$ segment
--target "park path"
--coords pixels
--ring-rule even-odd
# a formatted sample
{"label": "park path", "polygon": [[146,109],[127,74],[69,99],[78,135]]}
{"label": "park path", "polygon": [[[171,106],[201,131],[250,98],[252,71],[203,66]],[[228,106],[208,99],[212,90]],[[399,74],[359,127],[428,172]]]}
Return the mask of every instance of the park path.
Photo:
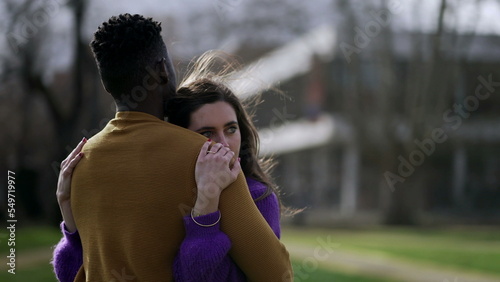
{"label": "park path", "polygon": [[[41,248],[34,250],[16,252],[16,269],[20,270],[28,268],[45,264],[49,264],[52,257],[53,249],[49,247],[45,248]],[[7,264],[2,264],[0,267],[0,271],[5,271],[9,268]]]}
{"label": "park path", "polygon": [[462,270],[447,269],[433,265],[409,262],[400,260],[390,257],[362,255],[358,253],[342,250],[338,247],[334,247],[333,251],[329,253],[324,250],[321,253],[316,247],[310,247],[289,242],[284,242],[291,256],[299,262],[299,266],[295,271],[295,276],[301,281],[308,281],[308,273],[314,271],[316,267],[340,271],[342,272],[371,277],[377,277],[399,281],[412,281],[425,282],[429,281],[444,282],[487,282],[500,281],[500,276],[496,276],[480,273],[466,272]]}
{"label": "park path", "polygon": [[[500,276],[496,276],[480,273],[467,272],[462,270],[447,269],[428,264],[409,262],[389,257],[366,255],[344,250],[339,246],[333,247],[333,251],[328,252],[324,250],[318,252],[317,248],[284,241],[285,244],[292,258],[298,262],[298,267],[295,271],[296,281],[308,281],[308,274],[314,271],[317,267],[358,275],[391,279],[396,281],[421,282],[433,281],[438,282],[496,282],[500,281]],[[41,249],[23,252],[19,252],[16,256],[16,268],[23,269],[44,264],[49,264],[53,251],[50,247]],[[6,264],[0,267],[2,271],[7,269]]]}

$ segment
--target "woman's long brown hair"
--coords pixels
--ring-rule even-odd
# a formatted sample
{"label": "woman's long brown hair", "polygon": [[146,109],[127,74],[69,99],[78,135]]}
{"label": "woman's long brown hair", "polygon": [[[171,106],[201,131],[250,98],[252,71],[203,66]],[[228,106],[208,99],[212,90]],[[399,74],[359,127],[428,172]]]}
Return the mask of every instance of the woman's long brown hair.
{"label": "woman's long brown hair", "polygon": [[228,82],[231,74],[236,68],[236,63],[228,57],[224,53],[216,51],[209,51],[200,56],[198,59],[191,64],[189,72],[178,88],[177,95],[168,101],[167,106],[167,111],[168,121],[179,126],[187,128],[190,123],[191,114],[204,105],[222,101],[231,105],[235,111],[241,135],[241,144],[239,156],[242,169],[245,175],[259,181],[267,186],[266,192],[255,200],[256,201],[263,199],[273,193],[277,196],[281,213],[285,210],[289,213],[289,209],[284,209],[281,203],[280,196],[280,191],[270,175],[271,170],[275,164],[272,158],[259,158],[259,138],[257,130],[252,121],[253,116],[253,112],[247,111],[250,105],[255,105],[258,100],[254,99],[244,105],[229,87]]}

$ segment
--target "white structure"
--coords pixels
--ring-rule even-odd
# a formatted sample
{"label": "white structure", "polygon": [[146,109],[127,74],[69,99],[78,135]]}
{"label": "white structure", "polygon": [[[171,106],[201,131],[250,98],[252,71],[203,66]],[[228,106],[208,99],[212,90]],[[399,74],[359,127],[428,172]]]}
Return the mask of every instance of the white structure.
{"label": "white structure", "polygon": [[[262,129],[259,132],[261,140],[261,155],[282,155],[313,148],[319,148],[329,144],[338,143],[343,143],[346,149],[343,153],[341,165],[340,209],[341,215],[350,215],[356,211],[359,180],[360,155],[358,147],[352,138],[352,132],[348,124],[337,118],[324,114],[314,121],[304,120],[289,122],[277,127]],[[241,99],[245,99],[281,82],[290,80],[295,77],[305,74],[312,69],[314,57],[324,61],[332,60],[335,53],[337,43],[335,30],[329,24],[320,27],[301,37],[269,53],[234,75],[231,86]],[[326,176],[331,175],[328,166],[328,154],[318,153],[306,166],[310,167],[315,177],[314,183],[310,183],[315,191],[316,197],[320,198],[321,186],[328,185]],[[292,191],[300,188],[302,181],[299,177],[300,173],[296,172],[304,164],[290,156],[285,163],[289,176],[287,185]]]}

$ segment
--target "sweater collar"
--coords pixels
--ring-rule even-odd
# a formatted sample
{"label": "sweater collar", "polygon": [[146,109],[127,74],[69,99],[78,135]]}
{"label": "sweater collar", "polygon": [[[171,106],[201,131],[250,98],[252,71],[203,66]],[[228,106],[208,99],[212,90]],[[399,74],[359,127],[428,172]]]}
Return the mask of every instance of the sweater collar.
{"label": "sweater collar", "polygon": [[116,112],[115,117],[116,120],[138,121],[149,121],[164,122],[164,121],[150,114],[144,112],[134,111],[118,111],[120,112]]}

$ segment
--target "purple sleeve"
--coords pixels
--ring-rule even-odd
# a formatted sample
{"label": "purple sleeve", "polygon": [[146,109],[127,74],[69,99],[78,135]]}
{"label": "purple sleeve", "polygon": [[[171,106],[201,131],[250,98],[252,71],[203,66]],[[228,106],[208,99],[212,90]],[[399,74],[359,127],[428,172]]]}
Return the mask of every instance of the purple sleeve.
{"label": "purple sleeve", "polygon": [[[247,281],[244,275],[239,269],[228,254],[231,244],[230,240],[227,235],[220,230],[220,223],[210,227],[203,227],[196,224],[190,216],[186,216],[184,220],[186,235],[180,247],[180,249],[174,261],[174,275],[175,281]],[[219,211],[213,213],[201,216],[195,218],[196,221],[202,224],[211,224],[217,221],[220,215]]]}
{"label": "purple sleeve", "polygon": [[[211,227],[203,227],[198,225],[192,220],[190,216],[185,216],[184,221],[186,232],[186,236],[174,261],[174,275],[175,281],[247,281],[244,274],[228,254],[231,244],[230,240],[227,235],[220,230],[219,223]],[[278,200],[275,194],[273,193],[267,197],[256,202],[256,205],[278,238],[280,238],[280,216]],[[246,178],[253,200],[262,195],[268,189],[265,185],[252,179]],[[217,221],[220,212],[216,212],[205,216],[195,217],[196,221],[202,224],[211,224]]]}
{"label": "purple sleeve", "polygon": [[53,258],[52,262],[57,279],[62,282],[73,281],[79,269],[83,263],[83,254],[82,247],[78,231],[71,233],[66,230],[64,222],[62,222],[60,226],[63,234],[62,238],[56,246],[53,254]]}

